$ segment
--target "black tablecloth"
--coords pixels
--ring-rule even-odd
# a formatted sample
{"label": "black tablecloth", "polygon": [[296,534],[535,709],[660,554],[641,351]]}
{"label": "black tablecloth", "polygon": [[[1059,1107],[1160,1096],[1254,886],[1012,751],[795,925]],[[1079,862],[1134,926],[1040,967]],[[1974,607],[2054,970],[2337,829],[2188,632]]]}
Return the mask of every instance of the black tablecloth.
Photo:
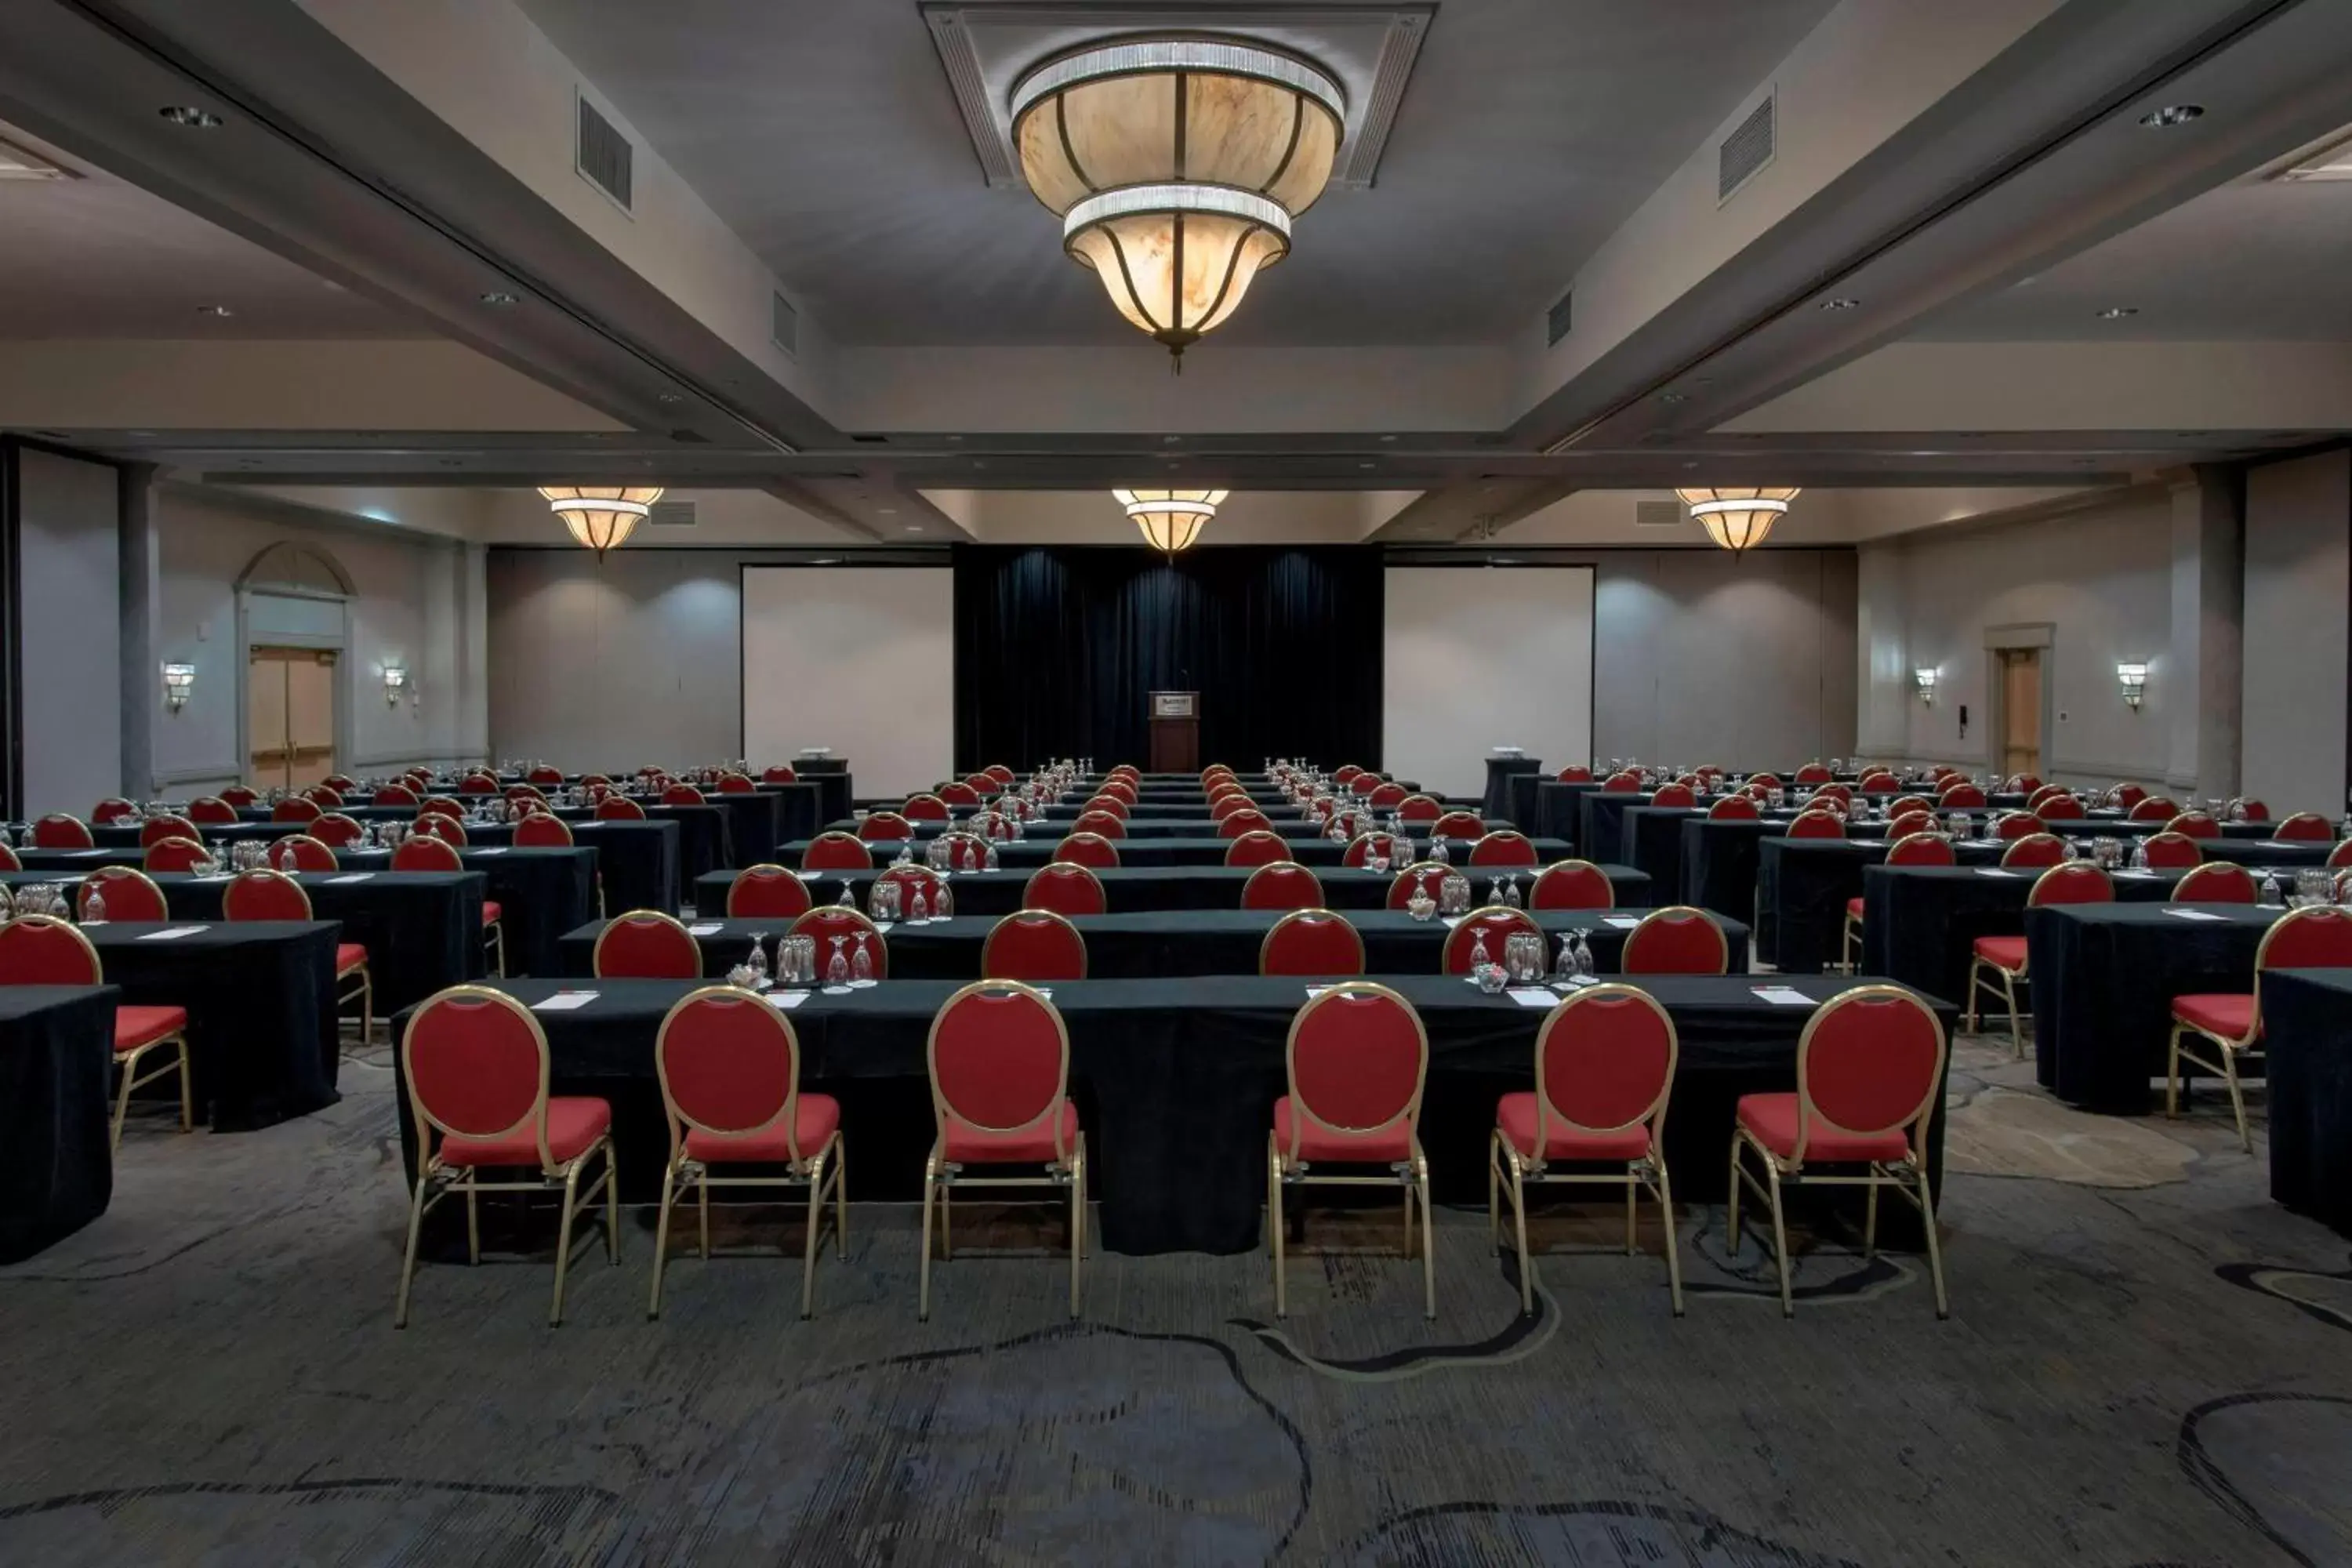
{"label": "black tablecloth", "polygon": [[105,1213],[111,1193],[110,1075],[114,1012],[121,994],[113,986],[0,985],[0,1266],[27,1258]]}
{"label": "black tablecloth", "polygon": [[[1233,841],[1214,837],[1138,837],[1116,841],[1122,867],[1184,866],[1222,868]],[[1049,834],[1034,834],[1025,839],[999,844],[1000,865],[1009,868],[1033,868],[1052,862],[1061,839]],[[1305,838],[1286,841],[1290,859],[1317,868],[1340,866],[1347,844],[1328,839]],[[1532,839],[1540,865],[1566,858],[1566,846],[1555,840]],[[901,846],[900,840],[869,842],[869,851],[879,864],[895,858]],[[807,847],[804,842],[780,846],[779,862],[796,868]],[[1459,867],[1467,861],[1467,845],[1453,840],[1452,862]]]}
{"label": "black tablecloth", "polygon": [[[1101,1199],[1102,1244],[1122,1253],[1247,1251],[1259,1245],[1266,1139],[1273,1103],[1285,1090],[1284,1040],[1307,991],[1298,979],[1246,977],[1058,982],[1049,989],[1071,1036],[1073,1089],[1088,1140],[1090,1183]],[[845,994],[813,994],[789,1014],[802,1044],[804,1084],[841,1097],[857,1199],[913,1196],[934,1128],[925,1069],[927,1030],[956,981],[895,980]],[[1664,1149],[1679,1199],[1707,1202],[1723,1194],[1732,1113],[1738,1095],[1793,1089],[1795,1041],[1812,1009],[1765,1003],[1749,977],[1659,976],[1642,983],[1675,1016],[1681,1051]],[[1545,1013],[1446,976],[1405,976],[1386,980],[1421,1012],[1433,1051],[1421,1132],[1438,1196],[1447,1202],[1483,1203],[1486,1149],[1498,1095],[1529,1087],[1535,1032]],[[666,1131],[653,1063],[653,1038],[663,1013],[689,988],[688,982],[599,981],[586,1006],[538,1014],[551,1044],[553,1092],[602,1095],[612,1103],[625,1197],[637,1202],[656,1194]],[[1814,976],[1786,983],[1818,1002],[1849,983]],[[1927,1151],[1931,1173],[1940,1183],[1944,1117],[1933,1118]],[[565,986],[529,980],[505,987],[530,1003]],[[1887,1245],[1908,1244],[1900,1206],[1883,1216]]]}
{"label": "black tablecloth", "polygon": [[[121,988],[126,1005],[179,1005],[187,1009],[195,1107],[217,1132],[250,1130],[333,1104],[340,1057],[335,1014],[334,957],[341,928],[332,921],[305,922],[226,922],[204,925],[186,936],[156,941],[153,934],[178,927],[144,922],[105,922],[81,928],[98,949],[107,982]],[[176,1084],[166,1079],[154,1089],[176,1095]]]}
{"label": "black tablecloth", "polygon": [[1547,783],[1553,782],[1548,774],[1539,770],[1510,773],[1508,778],[1509,804],[1507,815],[1519,830],[1533,836],[1544,830],[1538,828],[1540,788]]}
{"label": "black tablecloth", "polygon": [[[1235,910],[1254,867],[1124,865],[1097,870],[1110,913],[1128,913],[1163,910]],[[999,915],[1019,910],[1032,868],[952,875],[951,894],[959,915]],[[1397,872],[1374,873],[1334,866],[1316,867],[1327,908],[1349,910],[1382,909]],[[804,878],[816,902],[837,902],[841,882],[848,880],[862,908],[878,869],[811,872]],[[1654,901],[1651,879],[1633,868],[1603,864],[1619,907],[1648,907]],[[702,916],[723,913],[733,874],[718,872],[697,879],[691,905]],[[1486,868],[1463,868],[1473,877],[1473,896],[1483,900],[1494,875]],[[1523,897],[1532,879],[1528,872],[1519,873]]]}
{"label": "black tablecloth", "polygon": [[2262,991],[2272,1197],[2289,1209],[2315,1217],[2346,1236],[2352,1236],[2352,969],[2274,971],[2264,977]]}
{"label": "black tablecloth", "polygon": [[1559,838],[1572,845],[1578,844],[1581,825],[1580,800],[1586,794],[1601,791],[1604,781],[1596,780],[1562,783],[1556,780],[1539,778],[1535,785],[1535,826],[1523,829],[1531,835]]}
{"label": "black tablecloth", "polygon": [[1523,776],[1541,776],[1542,765],[1538,759],[1521,755],[1501,756],[1490,755],[1486,760],[1486,781],[1483,797],[1485,816],[1507,819],[1511,815],[1513,779]]}
{"label": "black tablecloth", "polygon": [[2026,921],[2038,1079],[2063,1099],[2090,1110],[2144,1115],[2150,1103],[2150,1082],[2163,1076],[2172,996],[2195,993],[2245,993],[2252,989],[2253,960],[2263,936],[2283,910],[2240,905],[2197,904],[2195,910],[2219,919],[2195,921],[2168,912],[2181,907],[2142,902],[2044,907],[2028,911]]}
{"label": "black tablecloth", "polygon": [[853,784],[845,758],[793,759],[791,763],[799,782],[817,785],[817,820],[826,820],[847,816],[852,808]]}
{"label": "black tablecloth", "polygon": [[[1861,952],[1861,965],[1926,993],[1956,1001],[1965,1009],[1973,942],[1981,936],[2022,935],[2027,900],[2039,873],[1985,867],[1893,867],[1876,863],[1864,868],[1864,925]],[[2182,870],[2112,873],[2112,883],[2120,902],[2167,901]]]}
{"label": "black tablecloth", "polygon": [[[1171,839],[1219,840],[1218,823],[1203,814],[1196,816],[1139,816],[1128,819],[1120,843]],[[1271,819],[1270,830],[1294,844],[1323,838],[1328,831],[1321,822],[1299,819],[1286,811]],[[1074,829],[1074,821],[1049,819],[1044,823],[1032,823],[1022,843],[1055,845]],[[954,824],[916,819],[912,824],[918,840],[929,839],[949,830],[969,831],[969,815]],[[827,824],[825,829],[856,836],[861,824],[853,818]],[[1510,822],[1490,818],[1482,822],[1480,833],[1510,828]],[[1426,845],[1433,823],[1412,824],[1418,843]],[[1458,847],[1473,840],[1455,835],[1447,835]],[[1338,848],[1344,849],[1344,841],[1338,841]]]}
{"label": "black tablecloth", "polygon": [[[1261,948],[1279,912],[1229,909],[1218,910],[1163,910],[1074,919],[1087,946],[1087,976],[1097,979],[1187,975],[1249,975],[1258,973]],[[961,912],[950,920],[892,924],[885,933],[891,976],[900,979],[977,979],[985,942],[1000,916]],[[1365,973],[1373,975],[1438,973],[1444,943],[1453,929],[1441,921],[1417,921],[1402,911],[1367,910],[1349,914],[1365,946]],[[1599,972],[1615,973],[1630,928],[1646,910],[1611,911],[1538,911],[1534,917],[1549,935],[1547,961],[1556,958],[1559,933],[1582,930]],[[775,939],[790,924],[787,920],[704,918],[693,927],[703,955],[705,974],[720,977],[747,956],[754,933],[771,939],[762,944],[772,964]],[[600,919],[565,934],[562,942],[562,974],[591,975],[594,942],[607,923]],[[1730,947],[1730,973],[1746,971],[1747,931],[1743,924],[1722,921]]]}
{"label": "black tablecloth", "polygon": [[[1756,948],[1759,959],[1786,973],[1814,973],[1838,962],[1847,902],[1864,892],[1863,868],[1884,860],[1890,847],[1883,838],[1801,839],[1767,836],[1759,840]],[[2006,846],[1993,841],[1968,841],[1954,846],[1961,866],[1995,865]]]}

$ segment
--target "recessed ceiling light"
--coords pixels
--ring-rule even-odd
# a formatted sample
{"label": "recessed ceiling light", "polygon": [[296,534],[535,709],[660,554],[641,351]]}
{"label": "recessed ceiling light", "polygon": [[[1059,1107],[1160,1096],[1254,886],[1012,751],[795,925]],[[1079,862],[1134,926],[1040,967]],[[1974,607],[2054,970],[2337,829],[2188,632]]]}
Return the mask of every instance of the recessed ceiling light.
{"label": "recessed ceiling light", "polygon": [[921,524],[908,524],[904,526],[904,531],[910,532],[921,532]]}
{"label": "recessed ceiling light", "polygon": [[166,105],[158,110],[160,117],[175,125],[187,128],[208,129],[219,127],[223,122],[219,116],[198,107],[184,105]]}
{"label": "recessed ceiling light", "polygon": [[1180,443],[1181,437],[1172,434],[1162,437],[1163,444],[1175,444]]}
{"label": "recessed ceiling light", "polygon": [[657,395],[657,401],[663,405],[675,405],[683,402],[682,395],[673,392],[664,392]]}
{"label": "recessed ceiling light", "polygon": [[831,557],[815,558],[808,563],[822,566],[840,563],[840,558]]}
{"label": "recessed ceiling light", "polygon": [[1368,470],[1371,469],[1376,466],[1370,462],[1362,462],[1359,464],[1360,469]]}
{"label": "recessed ceiling light", "polygon": [[495,307],[509,307],[518,303],[517,296],[509,292],[499,290],[484,291],[479,296],[479,302]]}
{"label": "recessed ceiling light", "polygon": [[1824,310],[1840,311],[1857,308],[1860,303],[1858,300],[1848,297],[1833,297],[1820,301],[1817,308]]}
{"label": "recessed ceiling light", "polygon": [[1398,440],[1398,437],[1393,434],[1381,435],[1379,438],[1382,443],[1392,443]]}
{"label": "recessed ceiling light", "polygon": [[217,318],[226,318],[235,315],[233,309],[225,305],[215,304],[206,304],[197,307],[197,313]]}
{"label": "recessed ceiling light", "polygon": [[2133,316],[2140,313],[2138,308],[2126,306],[2112,306],[2097,311],[2098,318],[2104,320],[2117,320]]}
{"label": "recessed ceiling light", "polygon": [[1687,400],[1687,395],[1678,391],[1667,391],[1659,394],[1659,402],[1670,405],[1680,405]]}
{"label": "recessed ceiling light", "polygon": [[2201,117],[2206,112],[2201,105],[2185,103],[2163,107],[2142,116],[2139,122],[2143,126],[2159,129],[2173,128],[2189,123]]}
{"label": "recessed ceiling light", "polygon": [[880,515],[888,516],[895,516],[898,512],[898,509],[894,507],[881,507],[877,509]]}

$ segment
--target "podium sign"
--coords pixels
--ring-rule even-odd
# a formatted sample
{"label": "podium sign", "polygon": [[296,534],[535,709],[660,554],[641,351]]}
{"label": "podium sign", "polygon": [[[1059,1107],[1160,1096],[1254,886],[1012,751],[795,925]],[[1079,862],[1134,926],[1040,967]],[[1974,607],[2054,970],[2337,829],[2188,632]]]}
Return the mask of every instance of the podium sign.
{"label": "podium sign", "polygon": [[1198,693],[1188,691],[1155,691],[1149,694],[1150,768],[1152,772],[1190,773],[1198,771]]}

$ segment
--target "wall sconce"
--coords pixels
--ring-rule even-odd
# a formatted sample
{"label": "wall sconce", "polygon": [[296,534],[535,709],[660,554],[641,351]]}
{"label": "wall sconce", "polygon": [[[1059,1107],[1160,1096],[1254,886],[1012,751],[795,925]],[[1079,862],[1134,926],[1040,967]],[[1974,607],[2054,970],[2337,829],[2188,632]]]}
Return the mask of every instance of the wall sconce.
{"label": "wall sconce", "polygon": [[1918,668],[1914,670],[1915,685],[1922,703],[1931,705],[1938,679],[1938,670],[1933,668]]}
{"label": "wall sconce", "polygon": [[182,662],[165,662],[161,666],[166,703],[170,710],[175,713],[184,708],[190,698],[195,669],[193,664]]}
{"label": "wall sconce", "polygon": [[2116,668],[2125,702],[2136,711],[2142,704],[2147,676],[2147,665],[2144,662],[2119,662]]}
{"label": "wall sconce", "polygon": [[395,708],[407,683],[407,672],[404,666],[387,664],[383,670],[383,680],[388,706]]}

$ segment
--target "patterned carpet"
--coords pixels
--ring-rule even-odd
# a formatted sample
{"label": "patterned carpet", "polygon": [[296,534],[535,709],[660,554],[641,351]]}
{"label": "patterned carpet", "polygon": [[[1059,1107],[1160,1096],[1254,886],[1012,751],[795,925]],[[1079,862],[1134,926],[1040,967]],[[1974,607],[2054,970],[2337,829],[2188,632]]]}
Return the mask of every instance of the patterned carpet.
{"label": "patterned carpet", "polygon": [[[261,1134],[183,1138],[134,1120],[111,1214],[0,1282],[0,1563],[1496,1563],[1736,1568],[2079,1563],[2110,1568],[2352,1563],[2352,1275],[2345,1240],[2277,1209],[2221,1117],[2175,1124],[2086,1119],[2049,1102],[2002,1047],[1965,1042],[1956,1060],[1946,1216],[1955,1317],[1939,1324],[1911,1258],[1863,1262],[1838,1231],[1804,1259],[1797,1320],[1781,1321],[1756,1239],[1727,1256],[1717,1209],[1683,1216],[1689,1316],[1672,1320],[1658,1258],[1610,1251],[1610,1216],[1541,1220],[1538,1243],[1588,1249],[1541,1259],[1538,1316],[1519,1318],[1514,1269],[1488,1253],[1483,1214],[1440,1214],[1438,1322],[1421,1319],[1418,1268],[1394,1257],[1394,1210],[1310,1225],[1308,1244],[1340,1250],[1293,1259],[1290,1320],[1276,1329],[1264,1258],[1094,1258],[1082,1323],[1066,1321],[1057,1232],[1021,1214],[965,1213],[928,1326],[914,1320],[914,1215],[896,1207],[855,1209],[847,1264],[825,1258],[814,1321],[797,1320],[797,1221],[728,1215],[718,1233],[743,1255],[674,1265],[664,1320],[645,1321],[651,1217],[630,1215],[621,1268],[583,1248],[567,1325],[546,1329],[546,1252],[425,1269],[410,1330],[389,1326],[404,1212],[383,1051],[346,1068],[341,1106]],[[524,1246],[549,1247],[552,1226],[520,1225]]]}

